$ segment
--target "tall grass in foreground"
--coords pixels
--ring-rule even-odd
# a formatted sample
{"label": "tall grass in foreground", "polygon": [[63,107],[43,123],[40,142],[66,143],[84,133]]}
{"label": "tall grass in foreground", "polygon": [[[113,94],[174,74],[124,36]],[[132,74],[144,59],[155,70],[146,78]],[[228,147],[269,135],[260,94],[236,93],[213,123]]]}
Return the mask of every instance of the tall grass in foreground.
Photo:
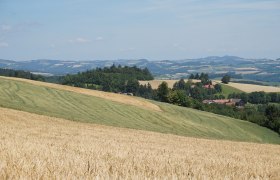
{"label": "tall grass in foreground", "polygon": [[0,108],[0,179],[75,179],[79,178],[86,179],[98,178],[103,179],[145,179],[143,178],[173,179],[279,179],[280,165],[280,145],[274,145],[223,141],[196,139],[164,134],[133,130],[109,127],[75,122],[13,110]]}

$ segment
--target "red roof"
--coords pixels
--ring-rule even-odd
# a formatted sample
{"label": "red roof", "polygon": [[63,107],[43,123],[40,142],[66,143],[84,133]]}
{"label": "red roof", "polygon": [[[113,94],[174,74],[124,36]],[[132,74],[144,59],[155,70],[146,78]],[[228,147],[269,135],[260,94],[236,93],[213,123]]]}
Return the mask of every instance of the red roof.
{"label": "red roof", "polygon": [[203,87],[207,89],[214,89],[214,86],[212,85],[204,85]]}

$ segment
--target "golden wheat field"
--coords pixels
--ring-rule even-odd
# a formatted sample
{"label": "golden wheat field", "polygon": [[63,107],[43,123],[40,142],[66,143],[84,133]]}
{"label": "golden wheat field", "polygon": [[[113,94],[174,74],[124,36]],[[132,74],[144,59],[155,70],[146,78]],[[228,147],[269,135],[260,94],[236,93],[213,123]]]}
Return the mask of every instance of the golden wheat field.
{"label": "golden wheat field", "polygon": [[[168,85],[168,87],[172,88],[176,81],[177,83],[179,80],[179,79],[177,80],[156,80],[144,81],[140,81],[138,82],[142,85],[146,85],[145,84],[147,85],[149,83],[152,87],[153,89],[157,89],[160,84],[165,81]],[[192,82],[200,82],[200,80],[192,79]],[[186,83],[188,80],[188,79],[184,79]]]}
{"label": "golden wheat field", "polygon": [[183,137],[172,135],[141,131],[74,122],[66,120],[44,116],[8,109],[0,108],[0,179],[91,179],[95,178],[104,179],[196,179],[280,179],[280,146],[276,145],[210,140]]}
{"label": "golden wheat field", "polygon": [[[227,85],[240,90],[244,92],[245,92],[249,93],[258,91],[271,92],[280,92],[280,87],[270,86],[266,86],[250,84],[236,83],[231,82],[227,84]],[[215,83],[221,83],[221,81],[212,81]]]}
{"label": "golden wheat field", "polygon": [[280,87],[268,86],[257,85],[251,84],[234,83],[229,83],[228,85],[235,88],[240,89],[240,90],[248,93],[257,91],[272,92],[280,92]]}

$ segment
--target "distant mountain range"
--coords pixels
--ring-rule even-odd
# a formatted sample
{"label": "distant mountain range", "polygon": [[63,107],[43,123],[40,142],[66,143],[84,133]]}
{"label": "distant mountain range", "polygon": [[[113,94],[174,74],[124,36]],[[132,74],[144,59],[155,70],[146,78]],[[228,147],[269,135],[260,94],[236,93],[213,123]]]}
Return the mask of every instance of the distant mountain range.
{"label": "distant mountain range", "polygon": [[190,73],[203,72],[208,73],[214,77],[219,76],[222,74],[229,73],[240,78],[244,78],[248,79],[270,81],[280,82],[280,59],[275,60],[269,59],[247,59],[234,56],[225,56],[221,57],[217,56],[194,59],[174,60],[162,60],[152,61],[144,59],[132,60],[106,60],[84,61],[74,61],[52,60],[45,59],[24,61],[16,61],[0,59],[0,68],[5,68],[30,71],[34,73],[48,75],[59,75],[72,74],[100,67],[106,67],[114,64],[117,65],[136,66],[142,68],[147,67],[156,77],[160,78],[177,79],[183,77],[188,77]]}

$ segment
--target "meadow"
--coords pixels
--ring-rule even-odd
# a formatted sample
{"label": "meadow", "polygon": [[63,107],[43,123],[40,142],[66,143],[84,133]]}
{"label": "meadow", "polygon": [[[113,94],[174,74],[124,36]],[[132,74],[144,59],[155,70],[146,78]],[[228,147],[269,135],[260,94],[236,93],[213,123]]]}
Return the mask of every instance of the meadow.
{"label": "meadow", "polygon": [[236,93],[240,93],[245,92],[237,88],[232,87],[226,84],[219,83],[222,87],[222,91],[223,92],[219,93],[223,95],[227,98],[229,94]]}
{"label": "meadow", "polygon": [[[177,106],[169,104],[146,100],[141,98],[132,97],[121,95],[71,87],[27,80],[23,80],[14,78],[4,78],[0,77],[0,107],[9,108],[48,116],[61,118],[79,122],[92,123],[127,128],[159,132],[163,133],[194,137],[199,137],[211,139],[222,139],[229,140],[280,144],[280,139],[278,134],[268,129],[249,122],[187,108]],[[128,101],[120,102],[116,101],[117,96],[119,100],[128,98]],[[134,98],[136,102],[142,102],[143,105],[147,104],[147,107],[134,103]],[[98,96],[94,96],[95,92]],[[111,96],[113,99],[109,100]]]}
{"label": "meadow", "polygon": [[166,134],[91,124],[75,122],[62,119],[33,114],[15,110],[0,108],[0,179],[105,179],[273,179],[280,179],[280,145],[261,144],[215,140],[199,139]]}

